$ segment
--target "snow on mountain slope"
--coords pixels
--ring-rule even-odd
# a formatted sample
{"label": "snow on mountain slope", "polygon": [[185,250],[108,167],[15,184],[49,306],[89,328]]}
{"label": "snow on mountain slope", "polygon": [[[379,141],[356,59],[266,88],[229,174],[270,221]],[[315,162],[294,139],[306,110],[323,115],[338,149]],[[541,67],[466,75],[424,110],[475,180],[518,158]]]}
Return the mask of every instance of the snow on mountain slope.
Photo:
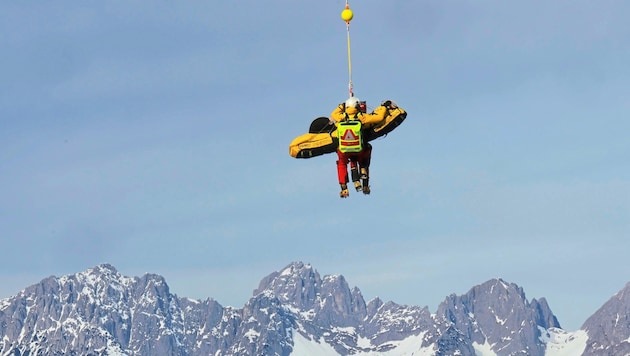
{"label": "snow on mountain slope", "polygon": [[547,330],[542,329],[541,332],[542,336],[541,337],[542,341],[546,343],[545,356],[571,356],[582,355],[586,347],[588,339],[587,331],[581,330],[572,332],[569,332],[556,328],[551,328]]}
{"label": "snow on mountain slope", "polygon": [[[403,340],[395,341],[382,346],[389,346],[394,347],[387,351],[369,351],[365,352],[361,351],[353,354],[357,356],[434,356],[435,352],[432,347],[421,347],[425,332],[421,334],[409,337]],[[308,339],[297,332],[293,338],[294,344],[294,349],[290,356],[342,356],[332,346],[328,344],[322,339],[318,340]]]}
{"label": "snow on mountain slope", "polygon": [[[573,356],[582,355],[585,349],[588,337],[585,331],[581,330],[573,332],[567,332],[561,329],[555,328],[548,330],[541,329],[543,342],[547,345],[545,356]],[[356,353],[357,356],[435,356],[435,350],[431,347],[424,348],[417,346],[422,344],[424,333],[416,336],[412,336],[404,340],[392,343],[395,348],[389,351],[381,352],[373,351]],[[328,344],[323,340],[310,340],[296,332],[293,339],[294,343],[294,349],[290,356],[340,356],[333,347]],[[474,344],[475,356],[497,356],[496,352],[492,350],[492,345],[488,344]]]}
{"label": "snow on mountain slope", "polygon": [[152,274],[131,278],[122,276],[113,266],[104,264],[73,275],[47,278],[10,298],[0,300],[0,355],[70,354],[84,355],[91,354],[119,356],[159,355],[288,356],[292,355],[325,356],[349,355],[366,356],[428,356],[439,355],[490,356],[526,355],[531,356],[630,355],[630,284],[614,296],[584,324],[582,330],[571,332],[562,330],[545,299],[527,299],[522,288],[497,278],[473,287],[465,295],[449,295],[433,314],[425,307],[401,305],[376,298],[366,303],[357,287],[350,287],[342,275],[322,276],[308,264],[296,262],[265,277],[243,308],[224,307],[210,298],[204,301],[178,297],[171,293],[163,277]]}

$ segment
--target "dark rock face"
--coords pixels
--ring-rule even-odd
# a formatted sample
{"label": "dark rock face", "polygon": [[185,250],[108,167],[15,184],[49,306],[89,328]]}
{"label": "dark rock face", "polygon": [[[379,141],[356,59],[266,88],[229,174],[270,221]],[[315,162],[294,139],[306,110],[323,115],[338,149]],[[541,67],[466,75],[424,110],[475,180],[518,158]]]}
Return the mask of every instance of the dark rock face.
{"label": "dark rock face", "polygon": [[586,331],[589,338],[584,355],[630,355],[630,282],[624,288],[617,293],[589,318],[586,320],[581,329]]}
{"label": "dark rock face", "polygon": [[467,294],[460,296],[450,295],[438,308],[437,316],[445,323],[451,322],[458,330],[468,337],[471,342],[479,344],[488,343],[494,345],[493,350],[498,353],[508,355],[544,355],[546,345],[540,340],[541,333],[538,328],[561,327],[551,312],[545,300],[528,302],[522,289],[514,284],[509,284],[500,279],[494,279],[473,288]]}

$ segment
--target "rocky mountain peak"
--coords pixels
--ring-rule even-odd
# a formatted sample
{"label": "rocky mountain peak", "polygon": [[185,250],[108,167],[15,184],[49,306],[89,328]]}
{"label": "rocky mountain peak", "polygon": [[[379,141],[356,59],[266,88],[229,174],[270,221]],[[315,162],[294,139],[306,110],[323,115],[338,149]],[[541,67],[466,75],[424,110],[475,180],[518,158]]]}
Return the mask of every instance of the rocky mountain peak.
{"label": "rocky mountain peak", "polygon": [[318,272],[314,270],[310,264],[305,264],[301,262],[293,262],[281,270],[272,273],[262,279],[258,288],[254,291],[254,295],[268,291],[272,292],[280,301],[287,303],[301,310],[309,310],[313,308],[316,300],[318,299],[322,284],[322,280]]}
{"label": "rocky mountain peak", "polygon": [[630,282],[626,286],[614,295],[583,324],[582,329],[588,333],[589,341],[586,348],[586,353],[594,355],[630,355],[630,322]]}
{"label": "rocky mountain peak", "polygon": [[540,354],[544,352],[544,344],[539,340],[540,334],[539,327],[546,328],[548,323],[556,320],[543,298],[542,302],[534,300],[530,303],[526,298],[522,288],[512,283],[508,283],[499,278],[495,278],[472,288],[469,292],[461,296],[451,295],[438,307],[438,317],[451,322],[461,331],[470,336],[472,341],[479,344],[494,344],[494,350],[511,351],[527,350],[533,354]]}

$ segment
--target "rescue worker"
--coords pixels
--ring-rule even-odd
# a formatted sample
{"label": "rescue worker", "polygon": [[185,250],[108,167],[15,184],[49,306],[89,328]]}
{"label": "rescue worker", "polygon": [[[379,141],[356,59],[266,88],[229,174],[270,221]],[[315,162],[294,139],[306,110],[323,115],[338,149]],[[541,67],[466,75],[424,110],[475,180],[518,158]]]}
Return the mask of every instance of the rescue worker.
{"label": "rescue worker", "polygon": [[341,188],[340,197],[345,198],[349,196],[348,183],[348,175],[347,164],[350,163],[352,180],[354,184],[356,191],[362,191],[365,195],[370,194],[369,177],[369,168],[370,164],[372,147],[368,142],[364,142],[363,135],[363,130],[371,128],[382,122],[386,117],[388,113],[388,106],[391,105],[391,101],[387,101],[377,108],[371,113],[366,113],[366,103],[353,96],[337,107],[331,114],[330,119],[336,123],[337,127],[337,135],[339,142],[337,153],[338,157],[337,166],[338,180]]}

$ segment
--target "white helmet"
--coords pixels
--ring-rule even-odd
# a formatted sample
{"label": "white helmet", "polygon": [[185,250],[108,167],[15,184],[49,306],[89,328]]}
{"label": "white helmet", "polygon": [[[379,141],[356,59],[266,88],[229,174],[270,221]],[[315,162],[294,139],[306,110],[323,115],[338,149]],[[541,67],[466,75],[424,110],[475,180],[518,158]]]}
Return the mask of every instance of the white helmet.
{"label": "white helmet", "polygon": [[360,102],[360,100],[356,97],[353,96],[346,100],[345,105],[346,108],[352,107],[355,108],[359,108]]}

